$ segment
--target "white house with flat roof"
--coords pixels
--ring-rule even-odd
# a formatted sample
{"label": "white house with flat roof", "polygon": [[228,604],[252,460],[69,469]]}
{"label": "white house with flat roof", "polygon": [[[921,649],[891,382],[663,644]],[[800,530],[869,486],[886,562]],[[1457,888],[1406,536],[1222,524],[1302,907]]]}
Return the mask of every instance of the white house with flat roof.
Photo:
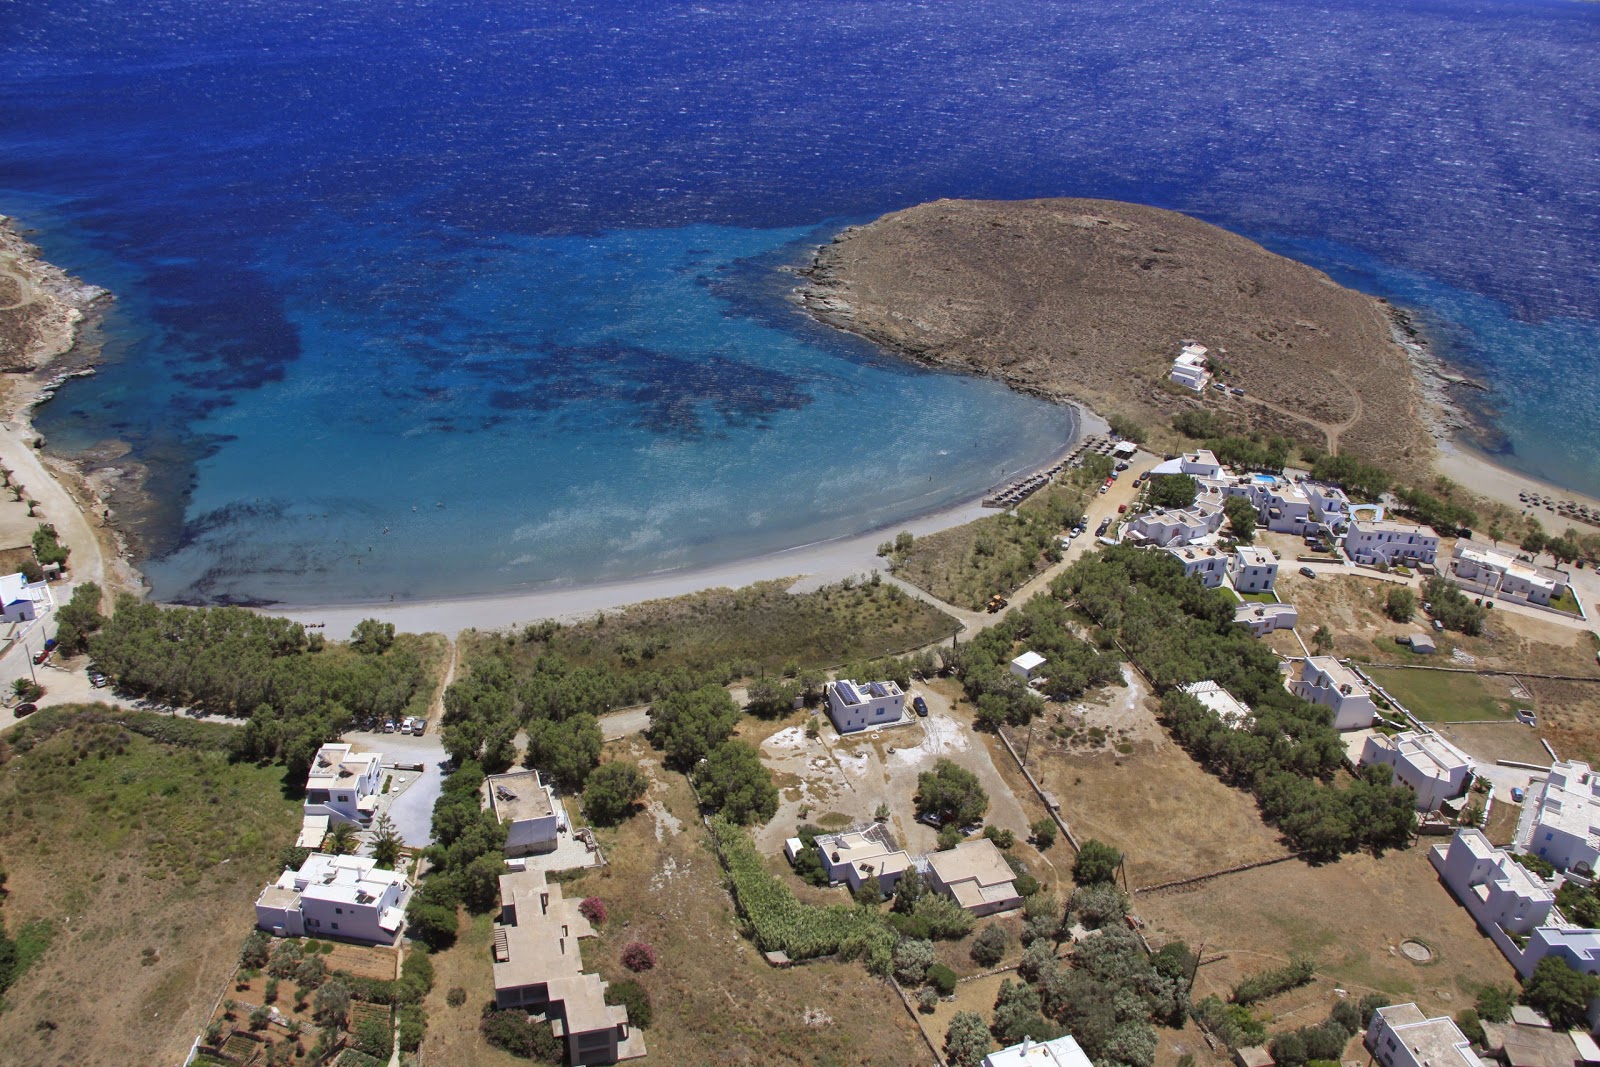
{"label": "white house with flat roof", "polygon": [[1519,864],[1509,852],[1493,845],[1480,829],[1459,829],[1447,845],[1434,846],[1430,858],[1447,887],[1467,908],[1482,929],[1494,937],[1492,926],[1513,935],[1522,935],[1548,923],[1555,905],[1554,894],[1545,883]]}
{"label": "white house with flat roof", "polygon": [[1184,343],[1178,356],[1174,359],[1169,375],[1170,380],[1191,390],[1198,392],[1203,391],[1210,379],[1208,368],[1208,350],[1206,346],[1191,341]]}
{"label": "white house with flat roof", "polygon": [[1298,617],[1297,609],[1292,604],[1278,603],[1267,604],[1251,602],[1242,602],[1235,607],[1234,623],[1248,627],[1254,636],[1261,637],[1280,629],[1292,629],[1297,625]]}
{"label": "white house with flat roof", "polygon": [[1367,1048],[1382,1067],[1482,1067],[1469,1041],[1449,1017],[1428,1019],[1413,1002],[1379,1008],[1374,1012],[1364,1039]]}
{"label": "white house with flat roof", "polygon": [[1048,1041],[1037,1041],[1025,1038],[1022,1043],[989,1053],[982,1062],[982,1067],[1092,1067],[1092,1063],[1072,1036],[1068,1035]]}
{"label": "white house with flat roof", "polygon": [[1350,668],[1330,656],[1314,656],[1297,661],[1287,680],[1288,689],[1296,695],[1334,710],[1334,727],[1340,731],[1367,728],[1378,718],[1377,708],[1367,688]]}
{"label": "white house with flat roof", "polygon": [[1219,588],[1226,574],[1229,557],[1216,547],[1187,546],[1183,547],[1171,547],[1164,549],[1181,563],[1186,577],[1198,577],[1207,588]]}
{"label": "white house with flat roof", "polygon": [[309,936],[341,938],[379,944],[394,944],[403,925],[408,886],[402,873],[377,868],[374,858],[312,853],[297,871],[285,869],[276,882],[264,888],[256,903],[257,926],[277,936]]}
{"label": "white house with flat roof", "polygon": [[557,848],[560,831],[565,827],[565,812],[555,797],[554,790],[544,783],[536,770],[526,770],[488,776],[484,786],[487,805],[491,807],[497,819],[507,830],[504,853],[507,859],[551,852]]}
{"label": "white house with flat roof", "polygon": [[1453,576],[1475,592],[1486,593],[1509,600],[1547,606],[1566,592],[1571,578],[1566,572],[1538,565],[1517,555],[1515,550],[1469,539],[1459,539],[1452,550],[1451,571]]}
{"label": "white house with flat roof", "polygon": [[53,593],[48,583],[44,581],[29,583],[21,572],[0,576],[0,619],[9,623],[31,622],[41,615],[48,613],[54,606]]}
{"label": "white house with flat roof", "polygon": [[1045,657],[1038,653],[1030,650],[1024,652],[1011,661],[1010,672],[1025,682],[1033,680],[1038,674],[1047,661]]}
{"label": "white house with flat roof", "polygon": [[1393,782],[1409,786],[1417,793],[1416,809],[1423,812],[1437,810],[1445,801],[1463,795],[1471,782],[1474,764],[1461,749],[1438,735],[1419,731],[1406,731],[1392,737],[1382,734],[1374,734],[1366,739],[1360,761],[1362,766],[1378,764],[1390,766],[1393,773]]}
{"label": "white house with flat roof", "polygon": [[[1600,974],[1600,930],[1578,928],[1574,926],[1547,925],[1534,928],[1529,933],[1523,964],[1518,964],[1518,970],[1523,978],[1530,976],[1540,960],[1547,955],[1556,955],[1578,972],[1593,975]],[[1593,1023],[1595,1002],[1591,1001],[1590,1019]]]}
{"label": "white house with flat roof", "polygon": [[817,836],[815,843],[830,882],[847,884],[853,894],[867,878],[877,877],[880,889],[886,894],[892,893],[901,876],[914,865],[907,853],[895,845],[882,825],[877,824],[867,830]]}
{"label": "white house with flat roof", "polygon": [[1345,553],[1357,563],[1369,565],[1424,564],[1434,564],[1440,537],[1430,526],[1386,520],[1358,519],[1349,522],[1344,539]]}
{"label": "white house with flat roof", "polygon": [[1160,508],[1137,515],[1125,527],[1124,537],[1162,547],[1189,545],[1207,539],[1218,532],[1225,516],[1219,500],[1201,496],[1189,507],[1177,509]]}
{"label": "white house with flat roof", "polygon": [[827,694],[829,713],[837,731],[842,734],[860,731],[871,727],[900,721],[904,714],[905,695],[894,680],[862,683],[841,679],[828,685]]}
{"label": "white house with flat roof", "polygon": [[304,809],[304,818],[326,817],[330,823],[344,822],[367,825],[375,814],[382,774],[380,753],[356,752],[349,743],[330,743],[322,746],[313,759],[307,776]]}
{"label": "white house with flat roof", "polygon": [[994,843],[986,838],[977,838],[960,843],[951,849],[930,854],[927,858],[929,883],[934,890],[950,897],[964,909],[978,916],[1021,907],[1022,898],[1015,885],[1015,875]]}
{"label": "white house with flat roof", "polygon": [[1223,477],[1225,469],[1218,461],[1214,453],[1207,449],[1200,449],[1193,453],[1186,453],[1174,459],[1164,461],[1150,471],[1150,476],[1178,474],[1186,474],[1199,479],[1219,479]]}
{"label": "white house with flat roof", "polygon": [[1183,686],[1182,691],[1192,696],[1216,715],[1223,724],[1234,729],[1247,729],[1255,723],[1254,715],[1248,705],[1234,697],[1215,681],[1205,680]]}
{"label": "white house with flat roof", "polygon": [[597,975],[584,972],[578,939],[594,936],[593,927],[574,901],[565,900],[560,885],[548,883],[542,870],[524,870],[503,874],[499,880],[501,911],[494,928],[492,947],[495,1006],[501,1010],[519,1010],[543,1016],[565,1047],[567,1063],[597,1065],[643,1056],[646,1051],[643,1034],[630,1026],[627,1007],[604,1002],[608,984]]}
{"label": "white house with flat roof", "polygon": [[1241,545],[1236,547],[1228,568],[1228,576],[1234,587],[1239,593],[1259,593],[1272,591],[1279,568],[1278,557],[1268,548],[1250,545]]}
{"label": "white house with flat roof", "polygon": [[1588,764],[1578,761],[1556,762],[1551,768],[1542,787],[1532,798],[1534,809],[1531,833],[1525,850],[1553,864],[1558,870],[1573,870],[1585,875],[1595,873],[1600,855],[1600,781]]}

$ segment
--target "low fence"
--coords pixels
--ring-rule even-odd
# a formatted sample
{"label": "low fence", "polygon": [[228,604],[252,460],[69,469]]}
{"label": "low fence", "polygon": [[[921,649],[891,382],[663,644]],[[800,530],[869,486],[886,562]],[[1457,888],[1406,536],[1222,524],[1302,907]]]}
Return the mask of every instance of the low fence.
{"label": "low fence", "polygon": [[1056,824],[1075,852],[1081,851],[1081,845],[1059,812],[1059,803],[1045,791],[1033,776],[1017,753],[1011,742],[1002,729],[997,731],[997,735],[1046,809],[1049,816]]}
{"label": "low fence", "polygon": [[1157,892],[1190,886],[1225,876],[1266,867],[1297,859],[1296,855],[1291,852],[1284,855],[1161,883],[1138,887],[1132,890],[1133,894]]}

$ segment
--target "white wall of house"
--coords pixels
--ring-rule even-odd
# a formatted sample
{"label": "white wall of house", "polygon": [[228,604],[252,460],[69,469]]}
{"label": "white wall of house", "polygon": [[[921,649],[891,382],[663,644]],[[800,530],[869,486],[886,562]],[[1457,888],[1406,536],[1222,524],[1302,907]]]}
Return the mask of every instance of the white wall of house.
{"label": "white wall of house", "polygon": [[840,734],[855,732],[879,725],[896,722],[904,715],[905,695],[894,681],[862,683],[842,679],[827,686],[829,715]]}
{"label": "white wall of house", "polygon": [[264,889],[256,904],[258,927],[284,936],[326,936],[384,944],[393,943],[399,932],[399,916],[405,905],[408,888],[401,873],[377,869],[371,858],[313,853],[298,871],[285,871],[275,884]]}
{"label": "white wall of house", "polygon": [[1440,538],[1431,528],[1419,525],[1378,521],[1356,520],[1348,526],[1345,537],[1345,553],[1357,563],[1372,565],[1380,563],[1394,564],[1434,563]]}
{"label": "white wall of house", "polygon": [[380,786],[382,777],[381,755],[377,753],[357,753],[347,743],[322,745],[313,761],[307,777],[304,810],[306,816],[326,815],[330,820],[364,825],[371,817],[375,801],[367,799],[375,796]]}
{"label": "white wall of house", "polygon": [[1301,665],[1295,675],[1291,675],[1289,688],[1295,695],[1334,710],[1334,727],[1340,731],[1367,728],[1378,718],[1377,707],[1366,688],[1348,675],[1349,671],[1330,657],[1313,657]]}
{"label": "white wall of house", "polygon": [[1229,563],[1228,573],[1235,589],[1241,593],[1259,593],[1272,591],[1279,568],[1278,558],[1269,549],[1239,546]]}
{"label": "white wall of house", "polygon": [[1416,809],[1423,812],[1437,810],[1445,801],[1459,796],[1467,789],[1472,776],[1472,761],[1458,748],[1436,735],[1413,731],[1405,731],[1393,737],[1378,735],[1367,737],[1360,760],[1362,765],[1387,765],[1393,770],[1393,781],[1411,787],[1417,794]]}
{"label": "white wall of house", "polygon": [[1365,1038],[1366,1047],[1383,1067],[1480,1067],[1478,1057],[1472,1052],[1470,1043],[1449,1017],[1426,1019],[1414,1003],[1381,1007],[1373,1014]]}
{"label": "white wall of house", "polygon": [[1528,850],[1561,870],[1575,870],[1587,874],[1600,870],[1600,780],[1588,764],[1578,761],[1554,763],[1544,784],[1534,798],[1535,810]]}
{"label": "white wall of house", "polygon": [[1228,557],[1217,550],[1193,547],[1186,548],[1168,548],[1167,551],[1183,565],[1185,577],[1196,576],[1208,588],[1219,588],[1227,571]]}

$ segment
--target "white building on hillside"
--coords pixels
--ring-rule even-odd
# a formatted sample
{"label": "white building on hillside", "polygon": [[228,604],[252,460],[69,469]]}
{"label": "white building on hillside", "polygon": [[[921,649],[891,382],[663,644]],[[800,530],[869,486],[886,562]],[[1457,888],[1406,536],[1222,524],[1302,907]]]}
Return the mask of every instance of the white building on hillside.
{"label": "white building on hillside", "polygon": [[309,820],[324,817],[334,822],[340,821],[364,825],[370,822],[377,807],[377,793],[382,782],[381,753],[354,752],[349,743],[330,743],[322,746],[312,761],[307,778],[303,815]]}
{"label": "white building on hillside", "polygon": [[484,786],[487,803],[492,809],[498,821],[508,829],[503,854],[509,859],[551,852],[557,848],[561,830],[566,826],[564,809],[557,800],[553,789],[544,783],[535,769],[488,776]]}
{"label": "white building on hillside", "polygon": [[1182,690],[1196,699],[1215,714],[1223,724],[1234,729],[1247,729],[1254,724],[1254,716],[1249,706],[1234,697],[1213,680],[1205,680],[1183,686]]}
{"label": "white building on hillside", "polygon": [[1211,378],[1208,369],[1208,349],[1203,345],[1193,342],[1186,342],[1173,362],[1169,377],[1174,382],[1197,392],[1202,391]]}
{"label": "white building on hillside", "polygon": [[1461,749],[1436,734],[1407,730],[1394,737],[1376,733],[1366,739],[1360,761],[1361,765],[1383,764],[1392,768],[1394,783],[1408,785],[1417,793],[1416,809],[1423,812],[1436,810],[1447,800],[1460,796],[1468,788],[1473,772],[1473,762]]}
{"label": "white building on hillside", "polygon": [[1189,547],[1170,547],[1166,549],[1182,566],[1186,577],[1198,576],[1203,584],[1208,588],[1219,588],[1227,571],[1228,557],[1214,547]]}
{"label": "white building on hillside", "polygon": [[567,1063],[597,1065],[645,1055],[644,1035],[630,1026],[627,1007],[605,1003],[607,984],[597,975],[584,972],[578,939],[595,935],[592,926],[574,901],[565,900],[560,885],[548,883],[542,870],[522,870],[499,876],[501,911],[494,928],[492,952],[496,1008],[543,1015],[565,1047]]}
{"label": "white building on hillside", "polygon": [[1340,488],[1309,481],[1295,481],[1279,475],[1265,474],[1252,474],[1240,477],[1229,490],[1231,495],[1245,495],[1257,508],[1261,522],[1271,531],[1303,535],[1326,529],[1335,530],[1349,520],[1349,500]]}
{"label": "white building on hillside", "polygon": [[54,606],[53,593],[48,583],[44,581],[29,583],[21,572],[0,577],[0,619],[9,623],[31,622],[41,615],[48,613]]}
{"label": "white building on hillside", "polygon": [[1248,627],[1254,636],[1261,637],[1280,629],[1292,629],[1297,625],[1298,617],[1297,610],[1293,605],[1284,603],[1264,604],[1244,601],[1235,607],[1234,623]]}
{"label": "white building on hillside", "polygon": [[1378,718],[1377,708],[1367,688],[1349,668],[1330,655],[1300,659],[1287,680],[1289,690],[1304,699],[1331,708],[1334,713],[1334,727],[1340,731],[1367,728]]}
{"label": "white building on hillside", "polygon": [[989,1053],[982,1062],[982,1067],[1093,1067],[1090,1060],[1072,1036],[1068,1035],[1048,1041],[1035,1041],[1027,1038],[1020,1044]]}
{"label": "white building on hillside", "polygon": [[1457,831],[1448,845],[1434,846],[1430,858],[1453,895],[1464,904],[1482,929],[1494,936],[1489,927],[1496,927],[1510,934],[1522,935],[1548,923],[1555,904],[1554,894],[1545,883],[1519,864],[1506,850],[1494,846],[1480,829],[1468,828]]}
{"label": "white building on hillside", "polygon": [[1228,575],[1236,591],[1243,593],[1272,592],[1279,567],[1278,558],[1269,548],[1241,545],[1236,548],[1228,569]]}
{"label": "white building on hillside", "polygon": [[1573,870],[1586,876],[1596,872],[1600,855],[1600,781],[1588,764],[1578,761],[1556,762],[1551,768],[1544,785],[1533,799],[1534,809],[1531,834],[1525,850],[1553,864],[1559,870]]}
{"label": "white building on hillside", "polygon": [[900,721],[904,714],[905,695],[894,681],[888,680],[862,684],[842,679],[828,685],[827,690],[829,713],[837,731],[842,734],[860,731],[871,727]]}
{"label": "white building on hillside", "polygon": [[878,824],[866,830],[817,836],[816,846],[821,856],[824,869],[832,883],[845,883],[853,894],[867,878],[877,877],[880,889],[886,895],[892,893],[900,878],[914,864],[908,854],[894,845],[882,825]]}
{"label": "white building on hillside", "polygon": [[1474,592],[1491,594],[1505,599],[1547,606],[1565,593],[1570,583],[1568,573],[1556,569],[1537,565],[1518,556],[1514,550],[1469,539],[1457,540],[1452,553],[1451,573]]}
{"label": "white building on hillside", "polygon": [[1047,662],[1046,658],[1038,653],[1030,650],[1024,652],[1011,661],[1010,672],[1025,682],[1031,681],[1038,676],[1042,668]]}
{"label": "white building on hillside", "polygon": [[1198,498],[1190,507],[1178,509],[1161,508],[1135,516],[1126,527],[1124,536],[1129,539],[1143,541],[1155,546],[1166,547],[1190,545],[1207,539],[1218,532],[1225,517],[1220,501],[1209,495]]}
{"label": "white building on hillside", "polygon": [[1416,524],[1382,520],[1355,519],[1348,526],[1344,542],[1346,554],[1357,563],[1371,565],[1382,563],[1390,565],[1403,564],[1434,564],[1440,538],[1431,527]]}
{"label": "white building on hillside", "polygon": [[[1531,975],[1538,962],[1547,955],[1556,955],[1575,970],[1588,975],[1600,975],[1600,930],[1563,926],[1548,925],[1537,927],[1530,931],[1523,963],[1517,967],[1523,979]],[[1590,1022],[1594,1023],[1596,1001],[1590,1000]]]}
{"label": "white building on hillside", "polygon": [[930,854],[927,858],[929,866],[928,878],[931,888],[952,898],[964,909],[979,916],[1020,907],[1023,899],[1014,884],[1016,877],[993,842],[986,838],[977,838],[962,843],[951,849]]}
{"label": "white building on hillside", "polygon": [[1174,459],[1164,461],[1156,466],[1149,472],[1149,476],[1183,474],[1191,476],[1201,481],[1223,479],[1225,470],[1211,450],[1201,449],[1193,453],[1186,453]]}
{"label": "white building on hillside", "polygon": [[1478,1057],[1472,1052],[1471,1043],[1448,1016],[1428,1020],[1413,1002],[1380,1008],[1374,1012],[1365,1036],[1366,1047],[1383,1067],[1481,1067]]}
{"label": "white building on hillside", "polygon": [[377,868],[374,858],[312,853],[297,871],[285,870],[274,884],[267,886],[256,900],[257,926],[277,936],[308,936],[340,938],[380,944],[393,944],[402,928],[408,889],[403,873]]}

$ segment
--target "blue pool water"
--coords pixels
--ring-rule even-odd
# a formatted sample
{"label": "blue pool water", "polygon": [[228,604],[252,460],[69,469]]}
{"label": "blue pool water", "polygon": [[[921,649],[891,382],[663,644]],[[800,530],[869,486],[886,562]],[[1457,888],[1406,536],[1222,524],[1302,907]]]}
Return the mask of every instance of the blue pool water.
{"label": "blue pool water", "polygon": [[917,370],[809,323],[784,303],[792,266],[841,225],[931,198],[1093,195],[1171,206],[1219,223],[1419,310],[1449,356],[1488,380],[1508,464],[1600,493],[1600,391],[1574,387],[1600,372],[1600,69],[1600,7],[1549,0],[1332,0],[1316,5],[1263,0],[920,3],[905,0],[514,4],[489,0],[367,4],[208,0],[53,0],[0,13],[0,211],[23,218],[52,259],[119,294],[100,375],[68,386],[38,417],[53,447],[70,453],[115,439],[150,469],[154,507],[138,519],[157,596],[323,602],[487,591],[711,562],[889,524],[971,494],[1055,450],[1072,428],[1066,413],[983,382]]}

